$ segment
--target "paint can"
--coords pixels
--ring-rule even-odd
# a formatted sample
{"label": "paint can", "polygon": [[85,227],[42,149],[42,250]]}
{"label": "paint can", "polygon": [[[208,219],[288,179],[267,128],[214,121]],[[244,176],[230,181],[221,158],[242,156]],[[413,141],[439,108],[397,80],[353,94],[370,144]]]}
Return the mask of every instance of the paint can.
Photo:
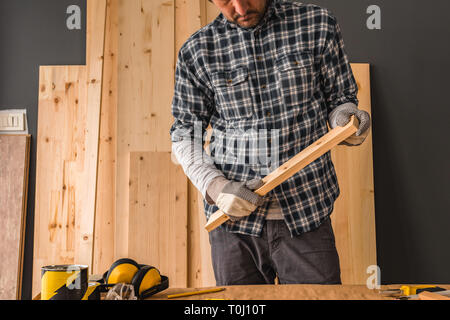
{"label": "paint can", "polygon": [[83,265],[51,265],[49,266],[45,266],[41,268],[41,280],[42,284],[41,289],[41,300],[84,300],[86,293],[95,291],[88,283],[88,267]]}

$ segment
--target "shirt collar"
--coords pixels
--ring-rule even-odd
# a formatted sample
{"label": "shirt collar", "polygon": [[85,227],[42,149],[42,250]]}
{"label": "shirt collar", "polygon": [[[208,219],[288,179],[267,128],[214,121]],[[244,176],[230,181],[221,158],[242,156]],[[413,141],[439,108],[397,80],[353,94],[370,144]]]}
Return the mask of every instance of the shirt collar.
{"label": "shirt collar", "polygon": [[[285,19],[285,15],[280,5],[279,0],[268,0],[269,2],[266,12],[264,16],[257,26],[256,26],[250,29],[255,29],[267,23],[274,15],[281,19]],[[234,28],[239,27],[238,25],[227,20],[225,16],[221,13],[220,14],[217,19],[221,23],[225,25],[227,25]]]}

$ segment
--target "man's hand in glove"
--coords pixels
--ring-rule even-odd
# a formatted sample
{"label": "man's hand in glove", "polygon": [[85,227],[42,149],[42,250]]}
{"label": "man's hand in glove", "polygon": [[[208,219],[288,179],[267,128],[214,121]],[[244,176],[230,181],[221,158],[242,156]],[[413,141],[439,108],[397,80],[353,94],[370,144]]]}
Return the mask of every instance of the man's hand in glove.
{"label": "man's hand in glove", "polygon": [[216,177],[209,185],[207,189],[207,199],[208,203],[212,204],[212,202],[221,210],[229,216],[232,221],[238,220],[251,214],[259,206],[263,203],[263,198],[252,191],[257,189],[263,185],[262,179],[254,179],[247,182],[241,182],[231,181],[223,177]]}
{"label": "man's hand in glove", "polygon": [[355,135],[350,137],[340,144],[351,146],[356,146],[362,144],[366,138],[369,132],[370,124],[370,115],[366,111],[360,110],[357,107],[354,103],[346,103],[336,107],[330,114],[329,117],[329,122],[331,129],[333,129],[338,126],[344,127],[350,120],[353,114],[359,121],[359,128]]}

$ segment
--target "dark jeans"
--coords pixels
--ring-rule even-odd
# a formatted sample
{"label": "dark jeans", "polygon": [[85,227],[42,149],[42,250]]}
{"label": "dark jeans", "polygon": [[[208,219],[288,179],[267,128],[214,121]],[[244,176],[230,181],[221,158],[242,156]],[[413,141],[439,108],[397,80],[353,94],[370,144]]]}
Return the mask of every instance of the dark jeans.
{"label": "dark jeans", "polygon": [[280,284],[341,284],[339,260],[330,219],[326,219],[319,228],[292,238],[284,220],[266,220],[261,237],[257,237],[226,232],[223,226],[211,231],[209,236],[212,250],[212,260],[217,286],[255,284],[273,284],[277,275]]}

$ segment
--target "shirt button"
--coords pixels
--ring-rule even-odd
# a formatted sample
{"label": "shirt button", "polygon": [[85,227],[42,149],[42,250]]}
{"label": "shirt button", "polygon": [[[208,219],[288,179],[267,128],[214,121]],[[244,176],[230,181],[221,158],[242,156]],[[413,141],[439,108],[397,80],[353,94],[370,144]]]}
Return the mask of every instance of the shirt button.
{"label": "shirt button", "polygon": [[263,89],[266,89],[267,86],[264,84],[260,87]]}
{"label": "shirt button", "polygon": [[262,61],[263,57],[262,59],[262,56],[257,56],[257,60],[260,61]]}
{"label": "shirt button", "polygon": [[271,112],[267,112],[266,115],[268,117],[272,116],[271,115]]}

